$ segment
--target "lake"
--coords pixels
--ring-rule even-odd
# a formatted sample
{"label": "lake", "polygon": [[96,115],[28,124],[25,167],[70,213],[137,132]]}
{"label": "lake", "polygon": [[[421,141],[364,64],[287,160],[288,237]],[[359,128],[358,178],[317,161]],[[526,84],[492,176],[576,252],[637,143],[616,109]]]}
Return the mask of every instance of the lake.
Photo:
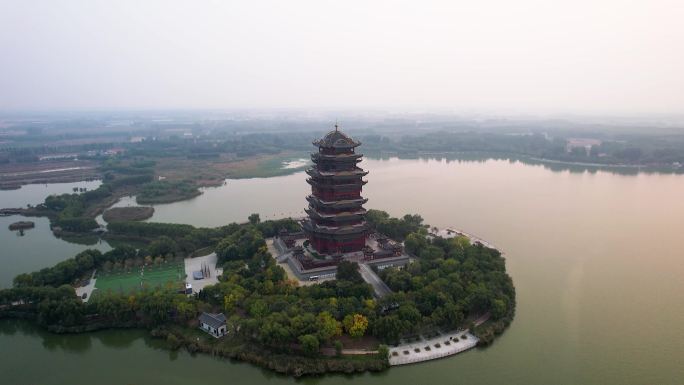
{"label": "lake", "polygon": [[[681,384],[684,377],[684,279],[684,198],[684,176],[665,174],[622,175],[606,171],[578,172],[552,170],[544,166],[500,160],[472,161],[366,159],[362,166],[371,171],[363,194],[370,199],[366,207],[386,210],[394,215],[418,212],[429,224],[464,229],[503,248],[517,291],[517,313],[512,325],[491,347],[428,363],[393,368],[381,375],[336,376],[308,379],[298,382],[329,384],[409,384],[424,383],[447,384]],[[277,376],[250,365],[161,350],[137,331],[110,331],[74,336],[51,336],[23,323],[5,322],[0,323],[0,368],[9,384],[33,383],[50,384],[95,381],[99,384],[142,383],[148,384],[293,383],[293,379]],[[233,221],[244,221],[250,213],[259,212],[263,219],[302,214],[308,189],[303,172],[291,175],[264,179],[229,180],[225,186],[203,190],[204,194],[190,201],[155,206],[153,221],[188,223],[199,226],[217,226]],[[43,371],[33,370],[37,362],[46,363]]]}
{"label": "lake", "polygon": [[11,190],[0,190],[0,208],[18,208],[25,207],[29,204],[34,206],[44,202],[45,198],[50,195],[58,195],[66,193],[74,193],[74,188],[84,188],[88,191],[96,189],[103,183],[98,179],[93,181],[88,181],[64,183],[38,184],[30,184],[21,186],[19,189]]}
{"label": "lake", "polygon": [[[110,250],[109,245],[105,242],[89,246],[66,242],[53,236],[49,226],[49,220],[43,217],[35,218],[27,218],[20,216],[0,217],[0,262],[3,266],[0,270],[0,288],[5,288],[11,286],[12,279],[19,274],[36,270],[49,266],[68,258],[88,248],[96,248],[102,251]],[[38,184],[23,185],[20,189],[0,191],[0,208],[16,208],[43,203],[47,196],[68,193],[74,193],[73,188],[84,188],[90,191],[100,186],[101,180],[68,183]],[[35,222],[35,228],[25,231],[23,236],[19,236],[17,232],[8,230],[9,224],[22,220],[27,220]]]}

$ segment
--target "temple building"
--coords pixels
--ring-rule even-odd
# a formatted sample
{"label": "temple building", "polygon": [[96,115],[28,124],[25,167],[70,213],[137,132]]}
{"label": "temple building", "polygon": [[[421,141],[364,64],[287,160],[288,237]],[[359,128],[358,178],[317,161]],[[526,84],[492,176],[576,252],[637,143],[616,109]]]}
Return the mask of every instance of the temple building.
{"label": "temple building", "polygon": [[340,131],[335,124],[335,129],[313,143],[319,151],[310,155],[314,165],[305,172],[310,176],[306,180],[311,186],[311,194],[306,197],[310,205],[304,211],[309,215],[303,224],[303,229],[312,247],[320,254],[338,254],[362,251],[365,245],[368,229],[365,219],[366,210],[362,206],[368,201],[361,196],[362,187],[367,181],[361,179],[369,173],[357,166],[363,155],[354,151],[361,144]]}

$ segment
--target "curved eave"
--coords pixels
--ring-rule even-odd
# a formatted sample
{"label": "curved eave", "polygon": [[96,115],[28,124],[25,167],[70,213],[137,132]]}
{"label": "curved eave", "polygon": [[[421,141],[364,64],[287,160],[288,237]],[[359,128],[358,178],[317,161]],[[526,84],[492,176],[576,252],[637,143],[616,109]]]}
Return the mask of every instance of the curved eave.
{"label": "curved eave", "polygon": [[368,226],[366,222],[360,224],[349,226],[342,226],[336,227],[315,225],[309,221],[305,221],[303,225],[304,230],[308,232],[317,234],[334,235],[359,235],[364,233],[368,230]]}

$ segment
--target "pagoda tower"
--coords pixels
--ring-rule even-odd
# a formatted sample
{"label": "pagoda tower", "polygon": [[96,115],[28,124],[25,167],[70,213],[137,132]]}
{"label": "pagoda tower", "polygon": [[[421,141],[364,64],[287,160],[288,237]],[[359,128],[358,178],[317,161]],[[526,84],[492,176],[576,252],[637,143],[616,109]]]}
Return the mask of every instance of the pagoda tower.
{"label": "pagoda tower", "polygon": [[311,185],[312,193],[306,198],[310,205],[305,210],[309,217],[302,226],[315,251],[324,254],[331,254],[361,251],[364,247],[367,230],[365,219],[366,210],[362,206],[368,201],[361,196],[362,187],[367,181],[361,179],[369,173],[357,166],[363,155],[355,153],[355,148],[361,144],[340,131],[336,123],[335,128],[322,138],[312,143],[318,147],[318,152],[310,154],[314,165],[305,172],[310,176],[306,181]]}

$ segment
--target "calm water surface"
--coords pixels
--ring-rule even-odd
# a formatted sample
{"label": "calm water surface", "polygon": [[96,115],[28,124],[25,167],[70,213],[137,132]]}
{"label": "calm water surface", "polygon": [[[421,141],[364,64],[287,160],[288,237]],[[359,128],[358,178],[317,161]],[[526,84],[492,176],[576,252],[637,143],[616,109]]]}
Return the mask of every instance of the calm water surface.
{"label": "calm water surface", "polygon": [[[68,258],[88,248],[94,248],[104,251],[111,249],[106,242],[98,243],[89,246],[66,242],[53,236],[49,227],[49,220],[45,218],[27,218],[20,216],[0,217],[0,288],[9,287],[14,277],[19,274],[36,270],[49,266]],[[73,193],[73,187],[85,188],[89,191],[98,188],[102,181],[82,181],[84,182],[44,184],[32,184],[23,186],[19,189],[0,191],[0,208],[11,208],[24,207],[28,204],[35,205],[43,202],[47,196],[56,194]],[[8,227],[11,223],[24,220],[35,222],[35,228],[24,231],[24,236],[20,236],[14,231],[9,231]]]}
{"label": "calm water surface", "polygon": [[[516,318],[510,328],[489,348],[433,362],[392,369],[380,375],[336,376],[304,380],[303,383],[407,384],[428,383],[451,384],[680,384],[684,382],[684,256],[684,176],[660,174],[619,175],[608,172],[586,172],[552,171],[544,167],[504,161],[458,162],[390,159],[365,161],[363,166],[371,171],[364,193],[370,199],[367,207],[386,210],[393,214],[420,213],[430,225],[459,227],[493,242],[505,251],[508,269],[516,284],[518,305]],[[157,349],[137,332],[106,332],[75,336],[51,336],[24,324],[0,322],[0,370],[11,383],[74,383],[97,380],[98,384],[138,383],[143,384],[293,383],[292,379],[280,377],[246,364],[236,364],[203,356],[192,357],[184,353],[174,354]],[[190,201],[157,206],[153,221],[172,221],[207,227],[245,219],[253,211],[267,218],[301,214],[307,189],[303,172],[288,176],[264,179],[230,180],[226,186],[206,190],[203,195]],[[34,370],[35,362],[45,362],[44,370]]]}
{"label": "calm water surface", "polygon": [[68,183],[34,184],[25,185],[18,189],[14,190],[4,190],[0,191],[0,208],[13,208],[26,207],[27,204],[36,205],[44,202],[45,198],[50,195],[58,195],[66,193],[74,193],[73,188],[85,188],[89,191],[97,188],[102,184],[99,179],[94,181],[87,181]]}

